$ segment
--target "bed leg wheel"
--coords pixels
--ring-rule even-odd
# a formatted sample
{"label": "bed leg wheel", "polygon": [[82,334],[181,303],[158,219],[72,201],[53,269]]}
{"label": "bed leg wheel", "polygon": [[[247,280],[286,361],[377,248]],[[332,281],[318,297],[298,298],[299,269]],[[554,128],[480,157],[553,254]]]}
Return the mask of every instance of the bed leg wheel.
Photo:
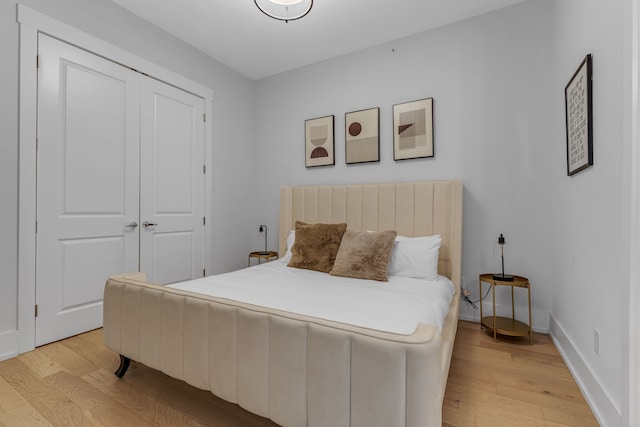
{"label": "bed leg wheel", "polygon": [[131,360],[121,354],[120,355],[120,365],[116,371],[115,370],[115,374],[118,378],[122,378],[124,376],[130,365]]}

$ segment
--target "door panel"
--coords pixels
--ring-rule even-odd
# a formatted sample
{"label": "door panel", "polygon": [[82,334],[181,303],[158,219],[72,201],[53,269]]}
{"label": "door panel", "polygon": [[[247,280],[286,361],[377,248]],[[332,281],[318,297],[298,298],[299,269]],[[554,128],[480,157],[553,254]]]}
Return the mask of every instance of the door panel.
{"label": "door panel", "polygon": [[202,276],[204,244],[204,170],[204,99],[152,79],[143,81],[141,103],[141,195],[140,206],[142,223],[151,223],[156,225],[143,226],[141,230],[141,270],[147,274],[149,280],[155,283],[166,284]]}
{"label": "door panel", "polygon": [[[100,238],[61,240],[61,249],[63,276],[63,308],[68,309],[77,307],[88,302],[97,302],[103,299],[103,287],[87,286],[88,283],[92,283],[96,277],[101,278],[107,277],[115,271],[124,271],[123,247],[124,241],[123,237],[104,237]],[[78,269],[78,265],[91,265],[92,269]]]}
{"label": "door panel", "polygon": [[194,252],[197,241],[193,231],[179,232],[174,231],[172,232],[149,232],[148,236],[152,239],[151,246],[153,251],[152,258],[151,274],[159,280],[155,283],[173,283],[201,276],[201,271],[194,271],[193,267]]}
{"label": "door panel", "polygon": [[102,291],[108,275],[138,270],[139,232],[125,225],[139,220],[139,121],[129,119],[139,115],[139,81],[136,73],[104,59],[41,34],[39,38],[38,107],[36,303],[40,309],[36,321],[36,346],[102,326]]}
{"label": "door panel", "polygon": [[[64,214],[120,214],[124,211],[125,171],[125,163],[127,138],[125,137],[126,117],[125,92],[127,88],[126,82],[105,74],[61,60],[62,71],[61,96],[62,107],[61,116],[63,137],[61,143],[63,159],[63,180]],[[100,197],[95,196],[99,188]]]}
{"label": "door panel", "polygon": [[100,57],[41,34],[39,41],[37,189],[36,298],[39,313],[36,319],[36,346],[102,326],[102,294],[105,281],[109,275],[138,271],[147,272],[149,281],[166,284],[202,276],[204,245],[204,99],[140,74]]}

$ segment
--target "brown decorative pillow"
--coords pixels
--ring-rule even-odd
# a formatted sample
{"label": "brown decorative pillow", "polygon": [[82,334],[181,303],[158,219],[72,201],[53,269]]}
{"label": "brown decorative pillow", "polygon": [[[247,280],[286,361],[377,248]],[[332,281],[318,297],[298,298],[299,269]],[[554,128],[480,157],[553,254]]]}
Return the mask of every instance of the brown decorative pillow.
{"label": "brown decorative pillow", "polygon": [[330,272],[331,275],[364,279],[370,279],[380,281],[389,281],[386,274],[392,248],[397,234],[396,231],[368,232],[358,232],[347,230],[344,234],[334,263],[333,268]]}
{"label": "brown decorative pillow", "polygon": [[300,221],[296,221],[295,226],[295,242],[292,247],[292,254],[291,259],[288,264],[289,267],[293,267],[319,271],[329,273],[332,268],[344,233],[347,227],[346,223],[334,224],[308,224]]}

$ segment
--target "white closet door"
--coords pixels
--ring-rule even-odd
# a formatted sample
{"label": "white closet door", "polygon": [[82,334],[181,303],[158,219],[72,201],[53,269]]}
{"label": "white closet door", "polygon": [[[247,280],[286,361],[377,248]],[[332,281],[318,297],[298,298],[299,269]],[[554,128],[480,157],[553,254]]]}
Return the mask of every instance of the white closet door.
{"label": "white closet door", "polygon": [[150,79],[145,79],[142,85],[141,108],[141,197],[140,201],[141,225],[140,270],[146,273],[149,281],[160,284],[167,284],[203,276],[204,228],[203,220],[204,216],[204,99],[163,83]]}
{"label": "white closet door", "polygon": [[104,283],[109,275],[138,270],[139,230],[136,225],[139,220],[139,78],[136,73],[102,58],[41,34],[39,38],[38,107],[36,299],[39,311],[36,321],[36,346],[102,326],[102,304]]}

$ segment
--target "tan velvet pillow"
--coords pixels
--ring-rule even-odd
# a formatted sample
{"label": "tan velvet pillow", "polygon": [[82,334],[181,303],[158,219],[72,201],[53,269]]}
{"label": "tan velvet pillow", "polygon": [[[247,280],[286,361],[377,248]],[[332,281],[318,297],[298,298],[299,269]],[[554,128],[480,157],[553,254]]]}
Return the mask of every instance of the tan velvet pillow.
{"label": "tan velvet pillow", "polygon": [[296,221],[295,226],[295,241],[292,247],[292,256],[287,266],[292,267],[313,270],[327,273],[331,271],[344,233],[347,227],[347,223],[333,224],[308,224],[300,221]]}
{"label": "tan velvet pillow", "polygon": [[368,232],[358,232],[347,230],[344,234],[333,267],[334,268],[330,271],[330,275],[382,281],[388,281],[387,274],[387,269],[390,258],[392,248],[397,234],[396,231]]}

